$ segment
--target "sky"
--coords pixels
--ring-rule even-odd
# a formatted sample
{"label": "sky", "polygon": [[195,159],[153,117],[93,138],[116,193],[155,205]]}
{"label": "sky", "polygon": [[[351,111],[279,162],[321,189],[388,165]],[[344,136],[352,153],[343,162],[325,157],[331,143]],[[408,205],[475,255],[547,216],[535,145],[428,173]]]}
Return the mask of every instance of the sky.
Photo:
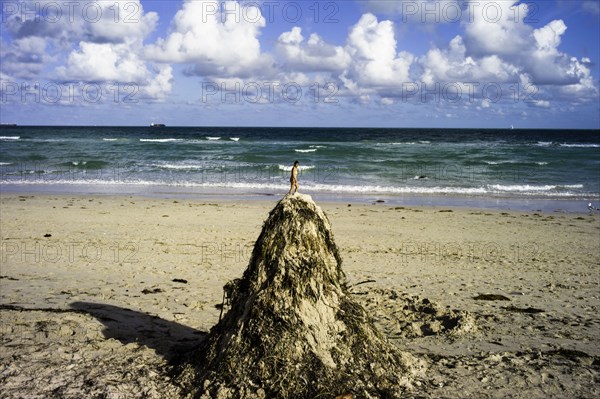
{"label": "sky", "polygon": [[539,128],[600,129],[600,0],[545,0],[524,2],[512,0],[415,0],[305,1],[271,0],[260,1],[142,0],[50,0],[22,1],[2,0],[0,35],[0,122],[24,125],[147,125],[160,122],[169,126],[313,126],[334,127]]}

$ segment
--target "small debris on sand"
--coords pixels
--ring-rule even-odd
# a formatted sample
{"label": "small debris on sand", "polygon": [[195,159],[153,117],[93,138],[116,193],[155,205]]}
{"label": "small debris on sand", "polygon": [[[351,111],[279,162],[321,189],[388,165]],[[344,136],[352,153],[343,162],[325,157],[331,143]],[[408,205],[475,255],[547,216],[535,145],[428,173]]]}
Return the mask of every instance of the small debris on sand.
{"label": "small debris on sand", "polygon": [[155,288],[153,289],[146,289],[142,290],[142,293],[145,294],[152,294],[164,292],[164,290],[160,288]]}
{"label": "small debris on sand", "polygon": [[521,308],[513,306],[509,306],[507,307],[502,307],[502,309],[512,312],[521,313],[530,313],[528,314],[542,313],[545,311],[544,310],[536,308],[530,307],[525,308]]}
{"label": "small debris on sand", "polygon": [[475,300],[496,301],[509,301],[511,300],[507,297],[502,295],[494,294],[481,294],[472,298]]}

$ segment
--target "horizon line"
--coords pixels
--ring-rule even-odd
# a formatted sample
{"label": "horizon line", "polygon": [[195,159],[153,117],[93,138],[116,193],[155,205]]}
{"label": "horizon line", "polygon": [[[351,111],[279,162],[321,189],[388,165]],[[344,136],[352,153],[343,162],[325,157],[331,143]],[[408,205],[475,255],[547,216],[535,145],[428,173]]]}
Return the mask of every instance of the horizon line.
{"label": "horizon line", "polygon": [[169,125],[154,127],[150,125],[55,125],[24,125],[12,123],[0,123],[0,128],[31,127],[97,127],[102,128],[106,127],[121,128],[148,128],[159,129],[182,128],[243,128],[256,129],[260,128],[271,129],[355,129],[383,129],[406,130],[410,129],[417,130],[433,129],[438,130],[515,130],[523,131],[524,130],[544,130],[563,131],[567,130],[578,131],[600,131],[600,127],[596,128],[564,128],[542,127],[484,127],[388,127],[366,126],[300,126],[266,125],[246,126],[240,125],[236,126],[226,125]]}

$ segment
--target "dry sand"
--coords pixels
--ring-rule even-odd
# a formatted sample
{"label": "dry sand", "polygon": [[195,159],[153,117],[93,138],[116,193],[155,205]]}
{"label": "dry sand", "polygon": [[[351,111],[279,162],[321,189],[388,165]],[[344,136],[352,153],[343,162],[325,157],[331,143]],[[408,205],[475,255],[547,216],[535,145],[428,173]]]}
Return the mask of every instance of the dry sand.
{"label": "dry sand", "polygon": [[[236,203],[228,201],[172,200],[130,197],[27,195],[1,195],[0,334],[0,396],[4,398],[178,398],[179,390],[168,375],[173,354],[194,347],[219,318],[223,284],[242,275],[263,221],[277,200]],[[348,206],[340,203],[320,204],[330,219],[349,280],[357,299],[369,310],[379,327],[397,346],[428,362],[427,375],[414,386],[414,397],[497,398],[599,397],[600,364],[600,217],[557,213],[547,214],[440,208],[390,207],[385,204]]]}

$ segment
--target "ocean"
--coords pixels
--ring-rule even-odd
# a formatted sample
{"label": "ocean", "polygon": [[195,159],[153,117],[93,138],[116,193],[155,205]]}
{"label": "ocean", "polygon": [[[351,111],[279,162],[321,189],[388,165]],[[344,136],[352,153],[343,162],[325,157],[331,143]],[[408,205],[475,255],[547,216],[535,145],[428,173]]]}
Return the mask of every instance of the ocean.
{"label": "ocean", "polygon": [[289,174],[294,161],[299,160],[301,167],[299,179],[301,191],[318,196],[369,201],[381,197],[398,204],[411,198],[435,198],[442,202],[472,201],[496,203],[503,200],[547,200],[598,201],[600,197],[600,132],[560,130],[410,129],[173,127],[0,127],[0,182],[2,191],[46,191],[70,193],[134,194],[177,193],[204,195],[216,194],[250,196],[284,194],[289,188]]}

